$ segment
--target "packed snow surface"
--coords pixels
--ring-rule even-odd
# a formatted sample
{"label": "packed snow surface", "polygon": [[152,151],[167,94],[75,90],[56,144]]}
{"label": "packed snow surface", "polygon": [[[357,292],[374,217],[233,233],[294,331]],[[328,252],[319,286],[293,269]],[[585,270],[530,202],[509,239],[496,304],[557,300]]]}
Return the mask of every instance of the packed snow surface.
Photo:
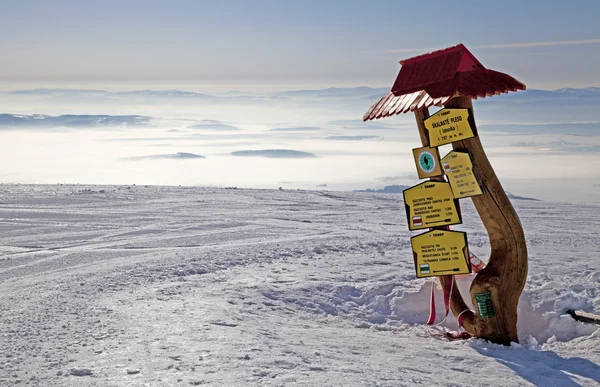
{"label": "packed snow surface", "polygon": [[[401,195],[396,194],[178,187],[41,185],[0,185],[0,386],[26,385],[43,386],[385,386],[488,385],[593,386],[600,380],[600,332],[596,326],[577,322],[565,313],[571,308],[600,313],[600,207],[513,199],[525,230],[529,251],[529,277],[520,302],[519,323],[520,343],[507,347],[475,339],[448,341],[426,326],[432,279],[416,279]],[[452,229],[467,231],[470,249],[485,260],[489,250],[487,235],[469,200],[462,200],[463,224]],[[466,296],[471,276],[459,277],[459,287]],[[438,321],[443,320],[441,291],[437,288]],[[441,328],[456,329],[454,318],[448,318]]]}

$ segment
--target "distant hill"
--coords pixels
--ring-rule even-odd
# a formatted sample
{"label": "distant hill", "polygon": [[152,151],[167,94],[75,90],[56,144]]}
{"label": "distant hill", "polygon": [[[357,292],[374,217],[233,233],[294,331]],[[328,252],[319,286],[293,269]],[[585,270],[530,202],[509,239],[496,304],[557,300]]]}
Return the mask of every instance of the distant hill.
{"label": "distant hill", "polygon": [[355,192],[364,192],[383,193],[401,193],[406,189],[410,188],[410,186],[400,185],[388,185],[381,189],[371,189],[359,190]]}
{"label": "distant hill", "polygon": [[207,130],[222,131],[240,131],[241,129],[235,126],[223,123],[217,120],[203,120],[196,124],[186,127],[189,129]]}
{"label": "distant hill", "polygon": [[179,160],[200,159],[204,159],[205,157],[201,155],[191,153],[183,152],[179,152],[172,154],[166,154],[154,155],[142,156],[127,158],[126,160],[136,161],[145,160],[159,160],[163,159],[172,160]]}
{"label": "distant hill", "polygon": [[[354,192],[361,192],[384,193],[401,193],[405,190],[412,187],[404,185],[388,185],[383,188],[379,189],[372,189],[358,190]],[[508,198],[512,200],[514,199],[521,200],[539,201],[539,199],[514,195],[508,192],[506,192]]]}
{"label": "distant hill", "polygon": [[508,192],[506,192],[507,197],[512,200],[512,199],[523,200],[536,201],[540,201],[540,200],[535,198],[525,197],[514,195]]}

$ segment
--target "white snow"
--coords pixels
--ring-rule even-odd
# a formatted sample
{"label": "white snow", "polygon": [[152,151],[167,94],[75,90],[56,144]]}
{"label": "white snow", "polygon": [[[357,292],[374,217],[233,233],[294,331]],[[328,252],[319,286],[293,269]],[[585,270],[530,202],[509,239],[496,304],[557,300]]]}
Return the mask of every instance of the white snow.
{"label": "white snow", "polygon": [[[527,235],[530,260],[528,283],[520,301],[519,328],[520,343],[506,347],[475,339],[450,342],[432,335],[426,324],[432,279],[415,279],[401,194],[136,186],[0,185],[0,386],[168,386],[175,385],[246,386],[387,386],[486,385],[593,386],[600,381],[600,332],[597,326],[576,322],[565,314],[569,307],[600,314],[600,207],[549,202],[513,200]],[[482,259],[489,251],[487,236],[469,200],[461,201],[464,224],[452,228],[467,231],[471,249]],[[459,277],[459,288],[466,294],[472,276]],[[442,297],[437,289],[438,321],[442,321]],[[457,329],[451,316],[443,325],[449,329]]]}

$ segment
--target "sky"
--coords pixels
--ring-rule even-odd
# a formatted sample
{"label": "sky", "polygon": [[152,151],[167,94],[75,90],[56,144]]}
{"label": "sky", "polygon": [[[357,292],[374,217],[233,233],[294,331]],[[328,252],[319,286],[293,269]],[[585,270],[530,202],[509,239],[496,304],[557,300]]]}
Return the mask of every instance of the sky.
{"label": "sky", "polygon": [[197,91],[311,88],[363,86],[386,87],[392,84],[402,59],[463,42],[487,67],[513,75],[531,88],[552,89],[564,87],[600,86],[600,26],[597,21],[600,9],[598,0],[583,0],[575,2],[515,1],[490,2],[474,1],[448,2],[324,0],[312,0],[124,1],[105,0],[101,2],[2,0],[0,18],[0,89],[9,90],[18,87],[94,87],[107,89],[154,88],[177,88]]}
{"label": "sky", "polygon": [[[326,188],[337,190],[377,188],[393,184],[410,185],[417,182],[411,149],[420,145],[412,115],[401,115],[367,126],[360,121],[366,110],[391,88],[403,59],[463,42],[486,67],[510,74],[532,89],[600,87],[600,1],[586,0],[574,2],[524,1],[442,1],[270,0],[72,1],[0,0],[0,183],[169,184],[304,189]],[[520,92],[476,102],[478,124],[491,125],[482,135],[493,163],[508,190],[516,194],[551,200],[589,200],[598,198],[597,169],[600,141],[598,120],[595,116],[600,89],[571,92]],[[14,126],[24,115],[39,125],[42,115],[142,115],[149,123],[140,127],[113,117],[119,124],[103,125],[93,117],[67,118],[82,121],[78,127],[56,121],[45,126]],[[274,149],[309,153],[316,157],[275,159],[239,157],[238,152]],[[176,89],[201,93],[190,98],[167,93],[117,93],[124,90],[155,90]],[[42,88],[101,89],[107,94],[57,90],[14,93],[9,91]],[[367,86],[330,92],[275,93],[280,91]],[[207,122],[220,127],[236,127],[233,131],[205,127]],[[205,156],[193,159],[178,158],[181,153]],[[249,93],[224,94],[231,89]],[[272,131],[290,127],[292,131]]]}

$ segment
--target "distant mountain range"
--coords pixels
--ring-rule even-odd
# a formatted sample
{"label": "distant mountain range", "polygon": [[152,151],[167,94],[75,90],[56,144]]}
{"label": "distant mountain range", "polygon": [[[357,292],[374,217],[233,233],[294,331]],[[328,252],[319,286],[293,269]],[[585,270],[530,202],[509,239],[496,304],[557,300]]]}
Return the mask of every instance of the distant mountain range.
{"label": "distant mountain range", "polygon": [[[256,98],[266,97],[337,98],[374,98],[373,102],[388,93],[391,88],[372,88],[363,86],[350,88],[332,88],[308,90],[296,90],[259,94],[254,94],[238,92],[229,92],[217,95],[213,94],[176,90],[147,90],[113,91],[86,89],[44,88],[17,90],[0,93],[17,96],[73,96],[77,95],[86,96],[116,96],[158,98],[218,98],[223,99],[247,97]],[[586,88],[563,88],[555,90],[546,90],[532,89],[513,93],[503,96],[503,100],[522,103],[543,102],[560,102],[576,100],[582,102],[600,102],[600,87],[588,87]]]}
{"label": "distant mountain range", "polygon": [[508,96],[513,102],[530,103],[543,101],[547,103],[552,102],[578,101],[584,103],[593,102],[600,103],[600,87],[590,87],[586,88],[563,88],[551,91],[534,89],[516,92],[517,93],[509,93]]}
{"label": "distant mountain range", "polygon": [[96,127],[111,127],[134,126],[147,126],[151,118],[149,117],[134,115],[69,115],[52,116],[36,114],[37,115],[26,115],[0,114],[0,128],[40,128],[63,127],[77,128]]}
{"label": "distant mountain range", "polygon": [[285,91],[274,93],[272,94],[276,96],[289,97],[299,97],[322,98],[363,98],[376,99],[381,97],[388,93],[390,89],[388,88],[353,87],[355,88],[332,88],[312,90],[305,90]]}
{"label": "distant mountain range", "polygon": [[[141,104],[187,104],[192,106],[206,104],[225,106],[258,106],[268,108],[328,108],[341,118],[327,123],[341,129],[361,131],[385,128],[394,129],[402,120],[377,120],[364,123],[360,119],[369,107],[389,92],[389,88],[354,87],[350,88],[333,88],[310,90],[297,90],[258,94],[246,94],[238,92],[215,95],[181,90],[155,90],[111,91],[88,89],[37,89],[0,92],[0,106],[6,101],[39,107],[42,112],[46,106],[50,107],[75,105],[81,108],[87,105],[101,106],[109,112],[111,107],[132,105],[135,109]],[[600,135],[600,119],[597,113],[600,109],[600,87],[579,88],[564,88],[551,91],[534,89],[480,99],[474,102],[478,127],[486,131],[498,131],[512,133],[570,134],[587,136]],[[150,118],[139,116],[62,116],[54,117],[34,115],[26,116],[3,114],[0,118],[0,127],[13,126],[94,126],[145,125]],[[220,123],[199,122],[190,129],[235,130],[240,128]],[[277,128],[272,130],[284,132],[319,130],[315,127]],[[404,123],[415,122],[408,115],[403,118]],[[433,106],[429,111],[434,112],[439,109]]]}
{"label": "distant mountain range", "polygon": [[108,95],[123,96],[161,97],[174,97],[179,98],[202,97],[212,97],[211,95],[199,93],[176,90],[141,90],[129,91],[113,92],[102,90],[76,89],[67,89],[59,88],[55,89],[43,88],[38,89],[18,90],[7,92],[11,95],[32,96],[62,96],[66,95],[71,96],[77,95],[100,96]]}

